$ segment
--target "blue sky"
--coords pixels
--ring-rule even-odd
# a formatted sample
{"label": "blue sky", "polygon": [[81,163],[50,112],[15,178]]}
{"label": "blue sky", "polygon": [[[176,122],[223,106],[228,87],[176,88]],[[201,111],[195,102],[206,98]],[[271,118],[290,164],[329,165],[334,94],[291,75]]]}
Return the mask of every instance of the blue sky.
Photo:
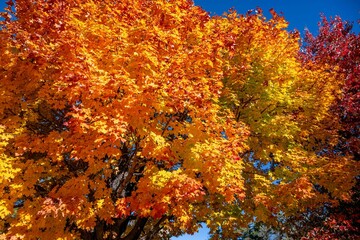
{"label": "blue sky", "polygon": [[[317,34],[317,24],[320,20],[320,13],[324,13],[327,17],[339,15],[343,20],[347,20],[354,23],[354,27],[353,29],[356,33],[360,33],[360,26],[357,22],[360,18],[360,0],[303,0],[299,1],[295,0],[195,0],[195,4],[202,7],[212,15],[220,15],[232,8],[236,9],[239,14],[244,14],[251,9],[262,8],[266,17],[270,18],[269,9],[274,8],[278,13],[282,12],[285,18],[289,23],[288,31],[296,29],[303,34],[305,28],[308,28],[312,33]],[[204,228],[194,235],[186,235],[176,238],[172,238],[172,240],[206,240],[208,237],[208,230]],[[6,0],[0,0],[0,9],[4,8]]]}
{"label": "blue sky", "polygon": [[195,4],[202,7],[211,14],[221,15],[231,8],[235,8],[239,14],[244,14],[251,9],[255,9],[258,7],[262,8],[265,15],[270,19],[269,9],[274,8],[277,13],[282,12],[285,18],[289,23],[289,27],[288,30],[292,30],[297,29],[300,33],[304,33],[304,29],[308,28],[312,33],[317,34],[317,24],[320,20],[320,13],[322,13],[326,16],[340,16],[343,20],[347,20],[354,23],[354,31],[358,33],[360,32],[360,27],[357,22],[360,18],[360,0],[300,0],[302,1],[294,0],[195,0]]}

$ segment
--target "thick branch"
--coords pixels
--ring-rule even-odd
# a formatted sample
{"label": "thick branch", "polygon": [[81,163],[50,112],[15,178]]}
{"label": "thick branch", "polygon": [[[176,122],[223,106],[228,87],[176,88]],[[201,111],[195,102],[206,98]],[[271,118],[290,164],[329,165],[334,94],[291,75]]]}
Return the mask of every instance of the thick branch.
{"label": "thick branch", "polygon": [[126,237],[120,239],[123,240],[134,240],[139,238],[145,226],[148,219],[149,218],[139,218],[136,223],[134,227]]}
{"label": "thick branch", "polygon": [[160,228],[161,223],[162,223],[168,218],[165,214],[161,219],[160,218],[148,233],[146,237],[146,240],[151,240],[154,235],[161,230],[161,226]]}

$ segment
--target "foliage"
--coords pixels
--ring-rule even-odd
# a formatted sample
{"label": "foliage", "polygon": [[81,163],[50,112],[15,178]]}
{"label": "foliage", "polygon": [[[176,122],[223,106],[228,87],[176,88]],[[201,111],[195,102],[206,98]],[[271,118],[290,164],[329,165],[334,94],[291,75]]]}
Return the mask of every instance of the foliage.
{"label": "foliage", "polygon": [[14,12],[10,1],[1,21],[0,44],[0,137],[1,171],[0,192],[0,230],[4,237],[15,239],[165,239],[175,235],[195,232],[203,221],[208,225],[214,238],[232,239],[242,235],[239,231],[255,220],[273,226],[281,225],[278,216],[290,217],[321,206],[325,203],[336,205],[340,201],[349,201],[359,166],[352,158],[352,150],[339,153],[331,151],[342,139],[338,132],[343,129],[341,115],[335,114],[333,106],[344,99],[342,90],[348,87],[339,76],[338,68],[326,61],[306,61],[299,57],[299,35],[285,31],[287,22],[272,10],[273,18],[267,21],[260,12],[243,16],[233,12],[223,17],[212,17],[188,0],[119,1],[77,0],[17,0]]}
{"label": "foliage", "polygon": [[[358,127],[359,129],[359,77],[358,73],[359,51],[359,36],[351,32],[351,25],[337,17],[329,21],[323,16],[320,26],[319,33],[316,37],[309,32],[306,33],[304,48],[300,51],[300,57],[304,62],[305,66],[310,63],[317,63],[328,64],[331,68],[336,70],[337,78],[343,81],[342,93],[340,97],[331,108],[331,112],[339,117],[339,136],[337,144],[327,149],[327,152],[352,155],[354,160],[359,160],[358,144],[359,134]],[[281,223],[279,226],[268,229],[263,223],[259,222],[249,227],[244,233],[245,239],[250,233],[252,238],[256,237],[260,234],[267,234],[265,239],[271,238],[269,234],[277,234],[277,236],[285,234],[289,237],[296,239],[359,239],[359,225],[358,221],[359,217],[359,180],[357,177],[355,186],[351,189],[352,195],[352,201],[340,201],[338,205],[325,204],[316,209],[310,209],[300,214],[291,216],[284,219],[282,216],[277,216]],[[326,193],[326,189],[318,189]]]}
{"label": "foliage", "polygon": [[350,153],[358,160],[360,160],[359,138],[360,134],[359,126],[360,118],[360,60],[360,35],[351,32],[352,26],[350,23],[343,21],[339,16],[329,21],[323,16],[319,30],[319,34],[315,37],[308,31],[305,38],[306,48],[302,55],[304,61],[311,61],[330,65],[332,67],[337,69],[337,77],[343,79],[344,85],[342,89],[343,93],[336,105],[334,113],[339,116],[341,125],[340,131],[341,135],[341,151]]}
{"label": "foliage", "polygon": [[[333,113],[338,116],[340,120],[339,141],[332,151],[336,151],[345,154],[353,155],[354,159],[360,161],[359,141],[360,135],[360,108],[360,64],[360,36],[351,32],[352,25],[338,17],[328,20],[324,17],[322,17],[319,33],[316,37],[309,32],[307,32],[305,40],[306,46],[301,56],[305,62],[316,62],[328,64],[337,70],[337,78],[344,80],[343,94],[333,107]],[[357,178],[356,184],[352,190],[353,194],[352,198],[352,202],[340,202],[339,206],[327,208],[327,213],[317,216],[322,222],[316,224],[312,220],[313,229],[308,229],[309,233],[307,235],[308,238],[333,239],[359,239],[359,223],[358,221],[360,212],[359,205],[359,178]],[[307,230],[303,229],[302,233]]]}

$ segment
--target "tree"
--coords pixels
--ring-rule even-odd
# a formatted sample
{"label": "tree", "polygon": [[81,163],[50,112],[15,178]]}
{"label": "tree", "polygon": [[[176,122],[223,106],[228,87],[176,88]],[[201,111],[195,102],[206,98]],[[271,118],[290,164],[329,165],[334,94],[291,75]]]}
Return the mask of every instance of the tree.
{"label": "tree", "polygon": [[[336,69],[337,77],[343,81],[342,95],[332,108],[334,115],[337,115],[340,121],[339,136],[339,143],[331,150],[345,154],[352,155],[354,160],[359,161],[360,159],[359,139],[360,135],[360,108],[359,110],[360,102],[360,36],[352,32],[352,25],[338,17],[328,20],[323,15],[319,30],[319,34],[315,37],[309,32],[306,34],[304,51],[300,54],[304,62],[315,62],[324,64],[328,64],[331,68]],[[309,231],[307,238],[319,238],[323,239],[328,238],[334,239],[338,238],[351,239],[359,239],[359,225],[358,221],[360,212],[359,205],[359,178],[356,178],[356,184],[352,190],[353,194],[351,202],[341,202],[338,206],[327,208],[326,213],[318,214],[318,223],[312,225],[313,229],[303,229],[302,233]]]}
{"label": "tree", "polygon": [[[326,149],[328,155],[334,153],[352,156],[354,160],[359,161],[358,141],[359,137],[359,94],[359,68],[358,64],[359,60],[359,36],[351,32],[352,27],[349,23],[342,21],[340,17],[336,17],[329,21],[323,16],[319,26],[319,33],[316,37],[307,31],[303,48],[300,52],[300,57],[304,62],[305,66],[311,63],[328,65],[330,69],[336,72],[336,78],[343,81],[342,88],[342,93],[331,108],[331,112],[339,118],[339,127],[338,132],[339,136],[338,141],[335,145]],[[318,208],[309,210],[300,214],[283,219],[280,227],[270,229],[278,233],[285,233],[289,236],[295,239],[359,239],[359,226],[358,222],[359,216],[359,182],[357,177],[355,186],[351,189],[352,195],[351,201],[340,201],[339,204],[333,205],[326,203]],[[255,231],[258,227],[251,227],[247,231],[251,233]],[[327,189],[318,189],[325,193]],[[260,225],[261,230],[265,225]]]}
{"label": "tree", "polygon": [[273,11],[273,18],[268,21],[259,13],[243,16],[233,12],[223,17],[210,18],[207,13],[188,0],[119,1],[17,0],[14,12],[11,7],[14,3],[10,0],[1,24],[0,96],[1,181],[0,230],[4,237],[31,239],[158,239],[196,231],[201,222],[205,222],[215,238],[231,239],[241,235],[238,229],[244,228],[255,219],[271,226],[278,226],[277,213],[289,217],[324,204],[348,200],[357,172],[356,164],[349,154],[329,154],[324,150],[338,143],[339,117],[332,112],[332,106],[341,96],[342,81],[337,78],[337,72],[321,61],[304,63],[299,57],[299,34],[285,32],[286,21]]}
{"label": "tree", "polygon": [[334,114],[339,115],[341,125],[340,134],[341,136],[339,150],[353,155],[356,160],[360,159],[359,125],[360,119],[360,98],[359,94],[360,88],[360,36],[352,32],[352,25],[338,17],[330,20],[330,23],[323,15],[321,24],[319,24],[319,34],[315,37],[309,32],[306,33],[305,42],[306,46],[301,56],[305,62],[316,62],[329,65],[331,67],[336,69],[337,77],[343,80],[342,95],[334,107]]}
{"label": "tree", "polygon": [[[273,19],[264,24],[260,16],[256,15],[239,18],[235,15],[230,17],[231,24],[224,31],[231,40],[230,55],[230,70],[224,77],[224,95],[226,107],[232,109],[237,119],[246,123],[250,128],[250,136],[247,143],[251,149],[242,156],[247,168],[243,171],[247,192],[245,202],[236,214],[243,212],[249,222],[255,216],[256,220],[280,229],[284,227],[283,221],[279,221],[279,214],[285,219],[313,209],[325,203],[335,205],[338,200],[349,200],[350,195],[342,195],[350,190],[354,181],[352,177],[345,179],[343,173],[354,171],[352,176],[356,175],[356,163],[352,163],[350,154],[342,154],[330,151],[338,142],[338,136],[340,125],[338,116],[333,114],[332,107],[340,99],[343,83],[337,76],[337,72],[324,63],[314,62],[301,63],[298,59],[299,46],[297,33],[289,34],[281,29],[286,27],[286,22],[273,11]],[[341,189],[335,186],[341,182],[343,187],[348,189],[343,192],[337,192]],[[231,234],[235,230],[230,228],[227,233]],[[221,238],[229,237],[222,232]],[[244,212],[244,206],[250,206]]]}

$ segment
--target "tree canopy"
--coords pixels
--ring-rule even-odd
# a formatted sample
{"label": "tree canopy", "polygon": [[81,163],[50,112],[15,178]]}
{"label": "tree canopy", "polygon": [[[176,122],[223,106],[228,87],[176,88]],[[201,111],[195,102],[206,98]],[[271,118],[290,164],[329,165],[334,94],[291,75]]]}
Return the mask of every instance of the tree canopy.
{"label": "tree canopy", "polygon": [[251,222],[260,222],[270,227],[286,229],[285,221],[326,205],[335,206],[351,202],[359,169],[359,36],[348,32],[341,19],[325,26],[318,37],[307,34],[308,46],[302,49],[299,34],[286,32],[287,22],[272,9],[272,18],[267,21],[260,11],[241,15],[234,11],[220,17],[212,17],[188,0],[37,0],[17,0],[16,5],[10,0],[0,23],[0,237],[15,239],[165,239],[185,233],[195,233],[202,222],[208,226],[214,239],[235,239]]}

